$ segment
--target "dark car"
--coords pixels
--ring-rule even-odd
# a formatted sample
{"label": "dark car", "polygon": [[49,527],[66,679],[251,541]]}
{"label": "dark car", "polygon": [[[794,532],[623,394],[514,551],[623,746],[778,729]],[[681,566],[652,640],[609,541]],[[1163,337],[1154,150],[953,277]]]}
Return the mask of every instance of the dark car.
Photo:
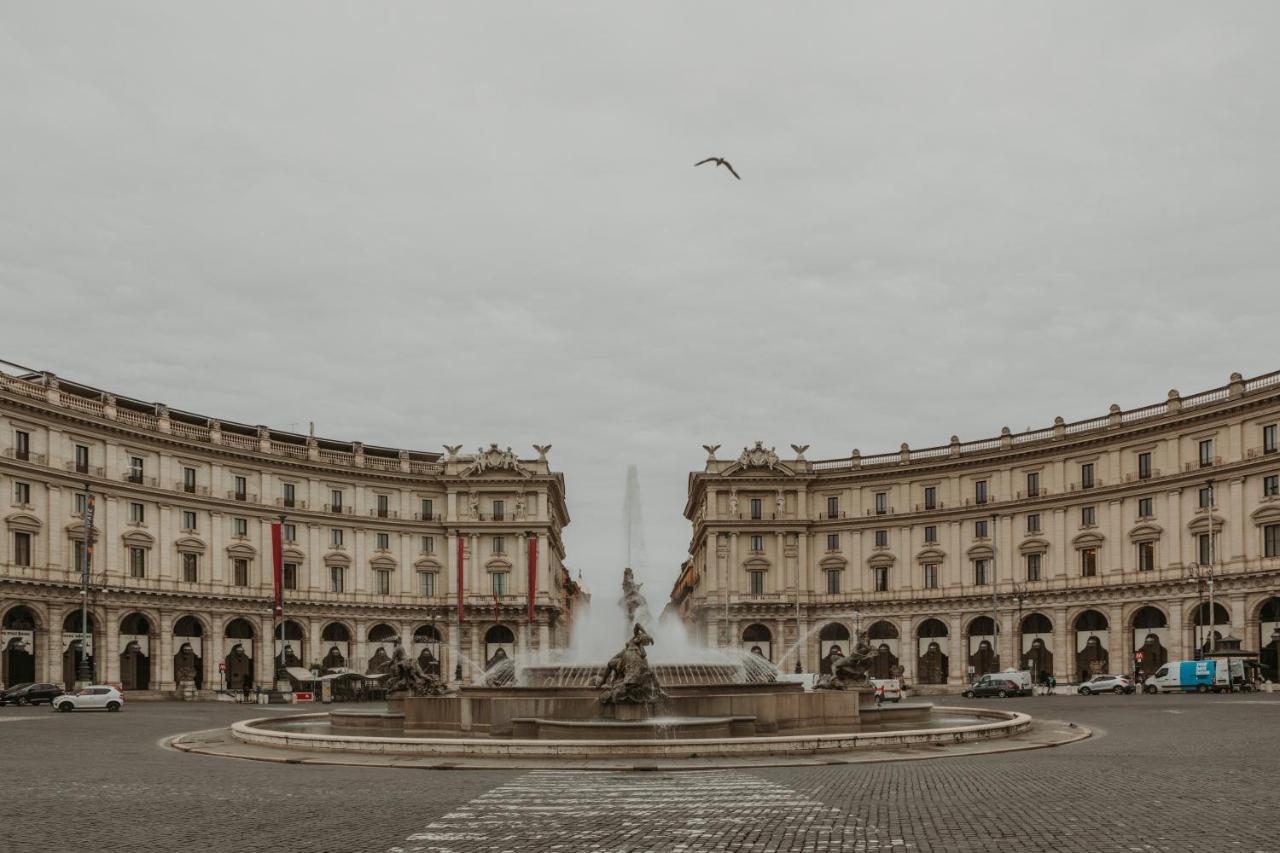
{"label": "dark car", "polygon": [[962,695],[968,698],[981,698],[995,696],[1002,698],[1021,695],[1021,690],[1018,685],[1011,681],[1000,679],[993,679],[988,681],[971,685]]}
{"label": "dark car", "polygon": [[66,692],[62,686],[50,683],[31,683],[24,685],[19,685],[9,689],[0,695],[0,704],[33,705],[44,703],[51,703],[54,698]]}

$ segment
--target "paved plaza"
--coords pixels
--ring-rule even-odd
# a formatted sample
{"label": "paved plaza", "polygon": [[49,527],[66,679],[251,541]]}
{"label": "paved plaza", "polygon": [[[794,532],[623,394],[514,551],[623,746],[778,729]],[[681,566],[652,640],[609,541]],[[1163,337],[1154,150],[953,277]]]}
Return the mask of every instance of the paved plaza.
{"label": "paved plaza", "polygon": [[0,708],[0,759],[8,795],[0,803],[0,848],[16,850],[461,851],[691,851],[719,850],[878,851],[1280,851],[1280,696],[1069,696],[1029,698],[998,703],[1047,719],[1071,720],[1094,729],[1096,736],[1076,744],[1024,752],[892,763],[676,772],[594,773],[569,770],[515,771],[415,770],[268,763],[183,754],[160,746],[166,736],[290,709],[260,709],[218,704],[132,703],[123,714],[55,714],[44,708]]}

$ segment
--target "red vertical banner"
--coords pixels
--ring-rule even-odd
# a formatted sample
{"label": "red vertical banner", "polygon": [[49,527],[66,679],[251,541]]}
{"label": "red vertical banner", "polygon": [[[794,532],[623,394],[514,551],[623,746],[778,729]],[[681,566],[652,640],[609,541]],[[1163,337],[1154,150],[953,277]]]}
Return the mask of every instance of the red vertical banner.
{"label": "red vertical banner", "polygon": [[457,570],[457,594],[458,620],[460,624],[464,622],[464,548],[465,548],[463,535],[460,532],[457,536],[457,552],[456,556]]}
{"label": "red vertical banner", "polygon": [[535,598],[537,587],[537,566],[538,538],[536,534],[531,534],[527,536],[528,560],[528,592],[527,617],[531,624],[535,618]]}
{"label": "red vertical banner", "polygon": [[283,586],[282,537],[282,525],[278,522],[271,522],[271,531],[273,566],[274,602],[273,615],[278,618],[283,615]]}

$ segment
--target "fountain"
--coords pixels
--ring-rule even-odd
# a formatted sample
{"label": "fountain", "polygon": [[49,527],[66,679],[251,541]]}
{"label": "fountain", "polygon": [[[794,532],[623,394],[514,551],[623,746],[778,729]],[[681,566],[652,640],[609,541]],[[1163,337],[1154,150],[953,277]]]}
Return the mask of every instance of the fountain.
{"label": "fountain", "polygon": [[[1019,713],[934,708],[925,703],[877,707],[866,673],[873,653],[862,631],[852,649],[810,690],[799,682],[780,679],[778,670],[760,655],[689,644],[680,622],[656,622],[629,561],[643,558],[643,539],[639,521],[638,479],[633,465],[629,471],[625,507],[627,559],[616,610],[598,612],[590,624],[575,623],[576,647],[558,656],[511,655],[485,672],[473,683],[450,692],[442,682],[421,672],[397,644],[390,667],[387,711],[347,710],[236,723],[231,734],[242,743],[294,749],[458,759],[556,762],[567,758],[602,763],[635,758],[683,761],[692,758],[732,761],[770,756],[815,756],[873,747],[962,742],[1010,735],[1027,729],[1031,718]],[[599,653],[616,642],[623,647],[607,661]]]}

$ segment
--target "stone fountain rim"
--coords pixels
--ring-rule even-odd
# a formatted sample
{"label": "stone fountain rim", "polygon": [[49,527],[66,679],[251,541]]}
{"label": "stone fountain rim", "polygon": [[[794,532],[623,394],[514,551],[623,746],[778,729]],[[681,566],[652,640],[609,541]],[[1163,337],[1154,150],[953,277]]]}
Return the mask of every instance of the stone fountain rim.
{"label": "stone fountain rim", "polygon": [[697,738],[613,740],[589,739],[550,740],[505,738],[373,737],[354,735],[291,733],[262,728],[258,724],[326,717],[328,712],[256,718],[231,724],[230,731],[239,742],[287,750],[312,748],[324,752],[410,756],[563,758],[582,757],[585,752],[596,757],[678,757],[677,752],[699,757],[752,756],[828,753],[935,743],[954,743],[1012,736],[1029,730],[1033,718],[1022,712],[935,705],[934,711],[981,718],[994,718],[994,722],[966,726],[875,732],[758,736],[734,738]]}

